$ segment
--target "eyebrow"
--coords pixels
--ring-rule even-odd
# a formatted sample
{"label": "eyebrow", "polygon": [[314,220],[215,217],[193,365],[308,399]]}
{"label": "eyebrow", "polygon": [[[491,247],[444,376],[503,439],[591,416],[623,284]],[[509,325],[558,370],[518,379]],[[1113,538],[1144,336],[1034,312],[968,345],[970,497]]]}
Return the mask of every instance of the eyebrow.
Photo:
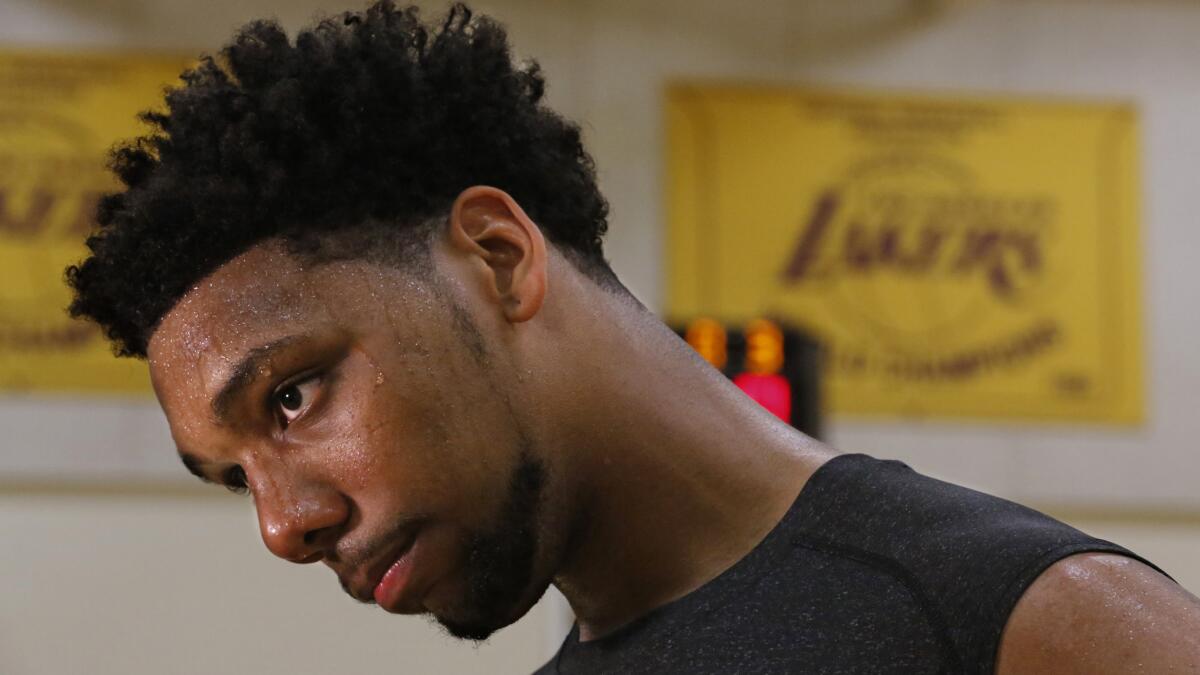
{"label": "eyebrow", "polygon": [[177,454],[185,467],[190,473],[205,483],[213,483],[214,481],[204,474],[200,468],[201,462],[196,456],[180,451]]}
{"label": "eyebrow", "polygon": [[283,337],[266,344],[250,349],[230,371],[229,375],[212,400],[211,407],[219,423],[228,424],[229,411],[233,404],[244,391],[257,380],[264,364],[273,354],[307,336],[297,334]]}

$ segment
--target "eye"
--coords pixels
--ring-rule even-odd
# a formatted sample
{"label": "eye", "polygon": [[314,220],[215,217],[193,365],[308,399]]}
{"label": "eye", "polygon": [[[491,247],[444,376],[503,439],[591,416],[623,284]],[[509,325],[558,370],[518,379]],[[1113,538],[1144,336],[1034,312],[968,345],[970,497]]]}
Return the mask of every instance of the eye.
{"label": "eye", "polygon": [[247,479],[244,469],[240,466],[234,466],[225,472],[222,478],[222,483],[229,491],[239,494],[247,494],[249,490]]}
{"label": "eye", "polygon": [[301,416],[312,403],[321,380],[319,376],[314,375],[302,380],[286,384],[277,389],[273,396],[273,404],[284,426]]}

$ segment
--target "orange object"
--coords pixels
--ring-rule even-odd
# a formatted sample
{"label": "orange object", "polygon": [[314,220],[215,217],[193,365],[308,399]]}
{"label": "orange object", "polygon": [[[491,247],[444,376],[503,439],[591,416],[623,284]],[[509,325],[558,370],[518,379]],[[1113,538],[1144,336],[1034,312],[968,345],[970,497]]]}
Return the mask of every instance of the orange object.
{"label": "orange object", "polygon": [[727,361],[727,336],[724,327],[717,321],[707,318],[699,318],[689,322],[685,335],[686,341],[707,361],[717,369],[723,369]]}
{"label": "orange object", "polygon": [[782,331],[774,322],[764,319],[756,319],[748,324],[744,332],[746,340],[746,346],[745,367],[748,372],[763,375],[772,375],[777,373],[782,369],[784,358],[784,344]]}

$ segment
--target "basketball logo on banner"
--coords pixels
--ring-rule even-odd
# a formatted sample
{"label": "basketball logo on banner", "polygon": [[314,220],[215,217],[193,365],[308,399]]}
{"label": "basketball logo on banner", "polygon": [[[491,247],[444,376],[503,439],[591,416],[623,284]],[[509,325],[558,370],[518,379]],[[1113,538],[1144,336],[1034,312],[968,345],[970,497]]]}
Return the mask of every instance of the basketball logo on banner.
{"label": "basketball logo on banner", "polygon": [[64,280],[64,268],[85,255],[84,241],[93,227],[95,206],[101,195],[117,186],[104,167],[107,150],[116,142],[143,133],[136,113],[159,102],[164,86],[174,81],[187,62],[180,58],[0,53],[0,388],[19,391],[87,391],[148,392],[144,364],[115,359],[97,326],[68,318],[65,309],[71,298]]}
{"label": "basketball logo on banner", "polygon": [[1124,104],[910,96],[801,90],[679,86],[668,96],[670,247],[669,313],[673,316],[708,315],[735,322],[760,314],[780,315],[820,337],[826,345],[827,400],[833,413],[1031,418],[1137,423],[1142,415],[1139,251],[1137,234],[1136,117]]}

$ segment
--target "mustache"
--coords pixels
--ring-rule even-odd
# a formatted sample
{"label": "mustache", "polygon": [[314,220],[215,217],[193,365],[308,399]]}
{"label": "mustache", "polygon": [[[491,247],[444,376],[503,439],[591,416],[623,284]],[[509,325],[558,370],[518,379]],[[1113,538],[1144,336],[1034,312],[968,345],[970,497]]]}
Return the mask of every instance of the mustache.
{"label": "mustache", "polygon": [[[339,585],[346,594],[361,604],[374,604],[373,599],[363,599],[353,594],[352,579],[359,574],[376,572],[373,568],[391,562],[380,559],[385,555],[414,531],[419,523],[424,520],[425,516],[410,516],[397,519],[386,531],[355,542],[349,542],[337,548],[327,560],[334,568]],[[380,575],[387,570],[378,570]]]}

